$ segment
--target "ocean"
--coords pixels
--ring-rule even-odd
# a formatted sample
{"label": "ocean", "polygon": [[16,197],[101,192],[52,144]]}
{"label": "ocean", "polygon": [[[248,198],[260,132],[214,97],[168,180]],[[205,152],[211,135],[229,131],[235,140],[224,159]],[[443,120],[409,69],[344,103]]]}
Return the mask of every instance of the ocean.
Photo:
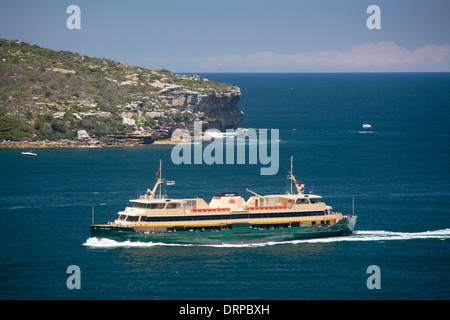
{"label": "ocean", "polygon": [[[171,159],[172,145],[156,145],[102,148],[59,148],[36,149],[37,157],[21,156],[22,149],[0,149],[0,246],[0,300],[73,300],[113,300],[117,299],[174,300],[333,300],[423,299],[441,300],[450,298],[450,73],[377,73],[371,74],[200,74],[209,79],[238,85],[243,93],[238,106],[246,114],[241,128],[279,129],[279,171],[274,175],[260,175],[261,164],[174,164]],[[304,182],[306,192],[322,195],[326,203],[336,211],[351,213],[354,198],[354,210],[358,217],[354,234],[342,237],[276,243],[212,246],[171,245],[118,242],[91,238],[88,227],[92,222],[92,207],[96,224],[111,221],[129,202],[153,186],[161,158],[163,165],[163,177],[176,183],[162,190],[172,198],[199,197],[209,201],[215,192],[238,192],[247,199],[251,195],[246,188],[261,194],[286,192],[291,155],[296,178]],[[68,266],[79,266],[79,289],[68,289]],[[360,127],[365,121],[373,125],[370,131]],[[379,288],[370,287],[374,275]],[[378,272],[372,274],[370,266],[378,266]]]}

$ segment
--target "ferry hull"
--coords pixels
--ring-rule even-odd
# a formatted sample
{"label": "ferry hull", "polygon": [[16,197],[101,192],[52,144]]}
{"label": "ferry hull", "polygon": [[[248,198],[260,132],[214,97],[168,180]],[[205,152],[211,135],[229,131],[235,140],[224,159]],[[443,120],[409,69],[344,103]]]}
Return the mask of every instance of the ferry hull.
{"label": "ferry hull", "polygon": [[331,237],[346,235],[352,233],[356,221],[356,217],[351,217],[341,220],[332,226],[298,227],[291,227],[279,229],[260,229],[254,226],[246,225],[236,225],[231,228],[217,231],[183,231],[159,233],[145,233],[136,231],[133,227],[120,227],[105,225],[90,225],[90,229],[92,237],[111,239],[117,241],[135,241],[174,244],[226,244],[257,243],[287,241]]}

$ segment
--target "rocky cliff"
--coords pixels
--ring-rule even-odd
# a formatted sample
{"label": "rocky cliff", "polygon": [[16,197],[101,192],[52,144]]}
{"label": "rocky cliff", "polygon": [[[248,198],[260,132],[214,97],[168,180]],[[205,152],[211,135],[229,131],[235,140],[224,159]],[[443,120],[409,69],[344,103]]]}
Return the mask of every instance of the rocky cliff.
{"label": "rocky cliff", "polygon": [[203,129],[216,128],[222,131],[231,128],[235,129],[239,123],[243,120],[243,112],[237,106],[241,93],[239,88],[235,87],[224,90],[217,91],[213,90],[199,91],[186,89],[179,86],[169,86],[162,90],[163,101],[177,112],[185,112],[196,116],[191,118],[184,122],[187,127],[191,127],[192,122],[196,120],[203,120]]}
{"label": "rocky cliff", "polygon": [[203,120],[203,129],[216,128],[223,131],[228,128],[235,128],[243,119],[243,113],[237,106],[241,95],[239,87],[212,81],[196,76],[174,74],[164,69],[156,70],[126,65],[112,60],[95,58],[65,51],[55,51],[18,41],[0,39],[0,140],[39,141],[73,140],[88,141],[123,139],[127,136],[138,140],[145,136],[147,142],[167,138],[175,128],[190,128],[195,120]]}

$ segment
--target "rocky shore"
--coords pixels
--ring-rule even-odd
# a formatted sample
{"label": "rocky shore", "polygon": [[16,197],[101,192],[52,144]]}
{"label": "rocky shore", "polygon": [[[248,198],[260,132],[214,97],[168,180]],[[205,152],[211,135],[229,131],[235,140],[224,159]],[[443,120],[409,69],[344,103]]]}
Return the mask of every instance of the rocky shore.
{"label": "rocky shore", "polygon": [[[29,138],[20,141],[0,140],[0,148],[50,148],[73,147],[93,147],[126,146],[145,144],[174,144],[170,139],[171,133],[177,128],[187,129],[193,133],[193,127],[194,121],[201,121],[204,130],[214,128],[224,131],[230,128],[236,128],[243,118],[243,113],[237,106],[241,93],[238,87],[222,92],[198,92],[185,89],[179,86],[168,86],[170,90],[166,90],[163,96],[166,102],[171,108],[167,109],[174,114],[187,113],[193,115],[179,122],[169,122],[157,128],[139,127],[134,122],[133,117],[139,117],[143,112],[143,103],[135,103],[135,108],[129,108],[128,112],[124,118],[124,123],[135,130],[129,133],[91,137],[85,129],[77,131],[77,139],[39,140],[33,140]],[[146,112],[155,119],[160,119],[170,116],[165,112]],[[54,119],[67,120],[65,112],[57,112],[52,115]],[[73,115],[81,119],[101,116],[94,114]],[[101,117],[110,117],[110,116],[102,113]]]}
{"label": "rocky shore", "polygon": [[77,147],[103,147],[126,146],[138,145],[142,143],[140,141],[130,140],[103,141],[97,140],[88,142],[84,142],[76,140],[61,139],[56,141],[45,140],[41,141],[6,141],[0,142],[0,148],[25,148],[29,149],[42,148],[54,148]]}

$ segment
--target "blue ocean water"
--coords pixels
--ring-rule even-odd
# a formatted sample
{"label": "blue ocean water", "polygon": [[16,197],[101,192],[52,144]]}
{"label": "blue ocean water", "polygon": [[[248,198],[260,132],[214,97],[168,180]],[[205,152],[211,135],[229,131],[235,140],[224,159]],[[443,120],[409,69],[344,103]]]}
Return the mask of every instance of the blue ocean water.
{"label": "blue ocean water", "polygon": [[[172,146],[150,146],[103,148],[36,149],[37,157],[23,157],[20,149],[0,149],[0,246],[0,299],[285,299],[450,299],[450,167],[450,73],[409,74],[203,74],[205,78],[239,85],[243,94],[238,106],[246,113],[241,128],[279,129],[279,172],[271,176],[259,175],[262,164],[222,165],[174,165],[171,160]],[[291,156],[294,156],[294,174],[307,185],[305,189],[321,195],[334,210],[351,214],[353,197],[358,218],[354,234],[346,237],[253,245],[219,246],[191,246],[119,243],[91,238],[88,227],[95,206],[95,222],[102,223],[113,219],[129,202],[154,184],[156,171],[162,158],[164,178],[177,182],[163,190],[171,197],[202,197],[208,202],[215,192],[234,191],[249,198],[246,188],[259,193],[280,193],[285,191]],[[68,290],[66,283],[69,276],[66,272],[69,265],[78,265],[81,271],[81,289]],[[380,268],[381,289],[367,289],[367,268],[373,264]],[[361,124],[366,121],[372,125],[370,132],[362,131]]]}

